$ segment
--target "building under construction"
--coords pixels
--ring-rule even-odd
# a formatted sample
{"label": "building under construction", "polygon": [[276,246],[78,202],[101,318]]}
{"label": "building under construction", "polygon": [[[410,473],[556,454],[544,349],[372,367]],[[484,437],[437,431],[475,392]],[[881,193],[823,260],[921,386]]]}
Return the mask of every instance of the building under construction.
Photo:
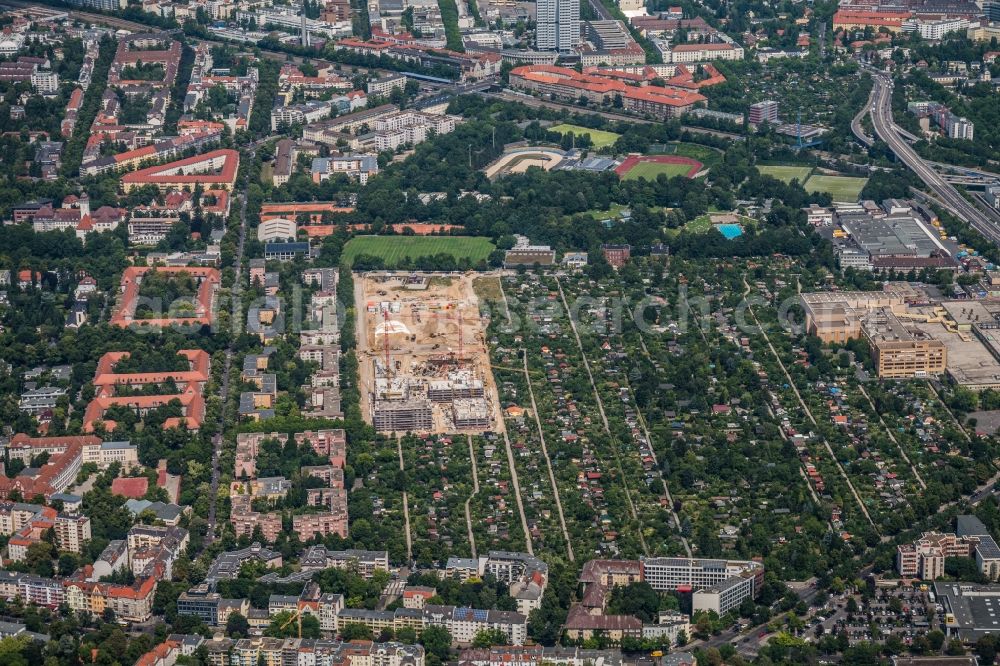
{"label": "building under construction", "polygon": [[488,429],[491,425],[489,405],[483,398],[463,398],[452,401],[452,417],[454,425],[457,429],[468,429],[481,430]]}
{"label": "building under construction", "polygon": [[472,276],[451,277],[423,275],[372,273],[360,278],[361,289],[355,292],[357,312],[363,313],[362,325],[358,327],[358,354],[361,367],[359,378],[362,408],[374,427],[380,432],[452,432],[456,430],[489,430],[496,422],[498,411],[484,335],[486,322],[479,312]]}
{"label": "building under construction", "polygon": [[432,403],[423,397],[398,401],[392,400],[384,400],[376,401],[373,411],[373,424],[376,430],[382,432],[430,431],[433,427]]}
{"label": "building under construction", "polygon": [[470,371],[459,370],[449,374],[446,380],[431,380],[428,384],[428,398],[434,402],[449,402],[453,400],[467,398],[484,398],[484,386],[482,380],[476,379]]}

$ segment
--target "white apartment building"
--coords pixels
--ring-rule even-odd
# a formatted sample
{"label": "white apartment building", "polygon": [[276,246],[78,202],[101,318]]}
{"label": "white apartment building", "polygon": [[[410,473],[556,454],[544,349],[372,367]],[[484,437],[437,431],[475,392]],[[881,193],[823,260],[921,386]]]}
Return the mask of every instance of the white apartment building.
{"label": "white apartment building", "polygon": [[721,615],[740,604],[743,599],[754,596],[763,581],[763,566],[757,562],[709,559],[657,557],[640,560],[642,579],[658,591],[673,591],[686,588],[693,592],[693,609],[717,610]]}
{"label": "white apartment building", "polygon": [[925,20],[914,18],[904,22],[902,28],[903,32],[918,32],[923,39],[934,40],[940,40],[947,34],[951,32],[960,31],[964,33],[969,27],[969,20],[962,18],[944,18],[936,20]]}
{"label": "white apartment building", "polygon": [[688,63],[710,62],[716,60],[742,60],[744,56],[744,49],[735,43],[682,44],[670,47],[663,42],[658,42],[657,45],[661,52],[665,63],[679,64]]}
{"label": "white apartment building", "polygon": [[580,21],[580,0],[539,0],[536,4],[536,48],[540,51],[550,51],[569,52],[581,42]]}
{"label": "white apartment building", "polygon": [[85,544],[91,540],[91,522],[88,516],[77,516],[57,515],[54,528],[59,549],[77,553],[81,553]]}
{"label": "white apartment building", "polygon": [[403,74],[391,74],[384,77],[369,81],[367,85],[367,95],[389,95],[393,89],[399,88],[401,90],[405,88],[406,78]]}
{"label": "white apartment building", "polygon": [[963,117],[958,117],[951,113],[948,121],[947,132],[949,138],[958,139],[962,139],[972,141],[974,138],[974,123]]}
{"label": "white apartment building", "polygon": [[752,576],[745,577],[737,576],[703,589],[695,591],[692,596],[692,610],[715,611],[720,617],[732,610],[738,609],[744,599],[751,597],[753,593],[754,581]]}
{"label": "white apartment building", "polygon": [[93,463],[102,469],[106,468],[117,461],[126,471],[138,465],[137,447],[128,441],[110,441],[97,444],[84,444],[83,449],[83,463]]}
{"label": "white apartment building", "polygon": [[59,85],[59,78],[57,74],[53,72],[35,72],[31,77],[31,85],[35,88],[37,92],[43,95],[58,93]]}
{"label": "white apartment building", "polygon": [[428,139],[432,132],[438,135],[446,134],[454,131],[456,124],[456,118],[448,115],[436,115],[413,111],[403,111],[379,118],[374,123],[375,145],[378,151],[389,150],[394,150],[400,146],[408,144],[415,145]]}

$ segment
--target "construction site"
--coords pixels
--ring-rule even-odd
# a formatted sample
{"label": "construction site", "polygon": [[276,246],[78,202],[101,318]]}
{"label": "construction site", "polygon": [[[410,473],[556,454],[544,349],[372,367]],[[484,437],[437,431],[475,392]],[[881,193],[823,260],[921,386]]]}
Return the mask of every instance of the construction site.
{"label": "construction site", "polygon": [[378,431],[390,433],[416,432],[427,433],[483,432],[502,428],[498,395],[490,367],[484,334],[488,324],[481,316],[477,297],[473,289],[474,274],[456,275],[373,272],[355,275],[355,298],[359,321],[357,327],[361,404],[362,414]]}

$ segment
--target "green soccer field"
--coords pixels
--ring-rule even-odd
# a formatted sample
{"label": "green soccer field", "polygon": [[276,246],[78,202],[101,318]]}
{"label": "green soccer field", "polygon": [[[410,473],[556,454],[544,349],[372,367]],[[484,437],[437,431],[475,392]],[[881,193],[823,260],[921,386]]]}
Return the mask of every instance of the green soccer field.
{"label": "green soccer field", "polygon": [[867,182],[866,178],[840,176],[829,176],[813,175],[804,186],[808,192],[828,192],[836,202],[856,202]]}
{"label": "green soccer field", "polygon": [[762,165],[756,167],[761,174],[772,176],[786,183],[790,183],[794,179],[798,179],[800,184],[804,183],[812,171],[812,167],[800,166]]}
{"label": "green soccer field", "polygon": [[662,174],[669,178],[676,176],[685,176],[692,168],[692,164],[678,164],[647,162],[640,162],[633,167],[623,176],[623,180],[634,180],[642,178],[652,181]]}
{"label": "green soccer field", "polygon": [[360,255],[369,255],[381,258],[388,268],[394,266],[405,258],[412,259],[440,254],[448,254],[457,259],[468,258],[470,262],[475,263],[487,259],[495,247],[487,237],[452,236],[360,236],[352,238],[345,246],[342,257],[349,265]]}
{"label": "green soccer field", "polygon": [[563,134],[570,132],[577,136],[585,134],[589,134],[594,147],[598,149],[614,144],[620,135],[612,132],[592,129],[581,126],[569,124],[559,124],[548,129],[559,134]]}

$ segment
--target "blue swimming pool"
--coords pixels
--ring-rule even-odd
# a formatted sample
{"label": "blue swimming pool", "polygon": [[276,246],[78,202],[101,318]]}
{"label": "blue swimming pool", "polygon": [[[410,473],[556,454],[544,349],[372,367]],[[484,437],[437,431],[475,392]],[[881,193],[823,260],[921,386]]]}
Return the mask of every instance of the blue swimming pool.
{"label": "blue swimming pool", "polygon": [[734,239],[740,236],[745,232],[742,226],[738,224],[717,224],[716,229],[727,239]]}

